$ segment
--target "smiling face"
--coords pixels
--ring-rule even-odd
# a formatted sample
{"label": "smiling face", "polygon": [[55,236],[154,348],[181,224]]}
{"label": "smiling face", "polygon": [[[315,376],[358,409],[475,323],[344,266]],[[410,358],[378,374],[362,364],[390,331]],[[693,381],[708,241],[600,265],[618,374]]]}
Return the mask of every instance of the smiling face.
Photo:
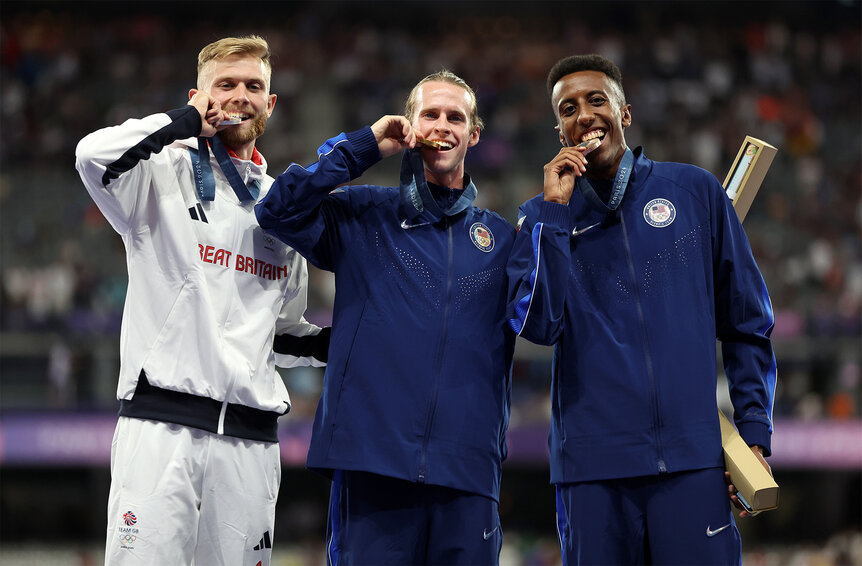
{"label": "smiling face", "polygon": [[589,154],[586,175],[592,178],[610,179],[614,177],[626,148],[624,129],[631,124],[631,106],[625,103],[622,94],[605,73],[598,71],[579,71],[564,76],[557,81],[552,90],[551,99],[558,124],[560,141],[565,146],[572,146],[595,137],[603,139],[601,145]]}
{"label": "smiling face", "polygon": [[452,188],[463,188],[464,160],[468,148],[479,142],[480,126],[470,123],[472,100],[469,93],[462,87],[446,82],[430,81],[420,85],[416,98],[415,111],[411,121],[412,125],[425,139],[442,142],[447,142],[453,147],[439,150],[428,147],[422,148],[426,177],[429,182]]}
{"label": "smiling face", "polygon": [[241,150],[253,148],[255,140],[264,132],[267,120],[272,113],[276,100],[276,95],[269,93],[268,73],[264,64],[260,58],[245,54],[236,54],[209,61],[199,75],[199,89],[206,92],[220,103],[223,110],[235,117],[243,120],[241,124],[227,127],[218,134],[224,143],[240,154]]}

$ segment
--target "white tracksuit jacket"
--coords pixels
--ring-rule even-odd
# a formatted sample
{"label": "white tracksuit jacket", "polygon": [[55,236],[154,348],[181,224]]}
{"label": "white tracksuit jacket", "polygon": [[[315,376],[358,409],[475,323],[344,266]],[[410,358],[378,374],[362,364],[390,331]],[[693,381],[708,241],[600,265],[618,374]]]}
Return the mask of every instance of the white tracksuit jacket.
{"label": "white tracksuit jacket", "polygon": [[[96,131],[82,139],[76,150],[76,167],[89,193],[126,246],[129,281],[121,333],[121,364],[118,391],[121,415],[172,422],[231,436],[277,442],[277,417],[290,410],[288,391],[273,366],[324,365],[329,333],[305,321],[307,278],[306,261],[290,247],[263,232],[256,222],[253,199],[241,201],[214,158],[210,158],[215,189],[214,201],[199,198],[191,153],[197,155],[200,115],[190,106]],[[258,181],[262,197],[274,180],[266,174],[266,162],[260,157],[261,165],[233,157],[232,161],[244,183]]]}

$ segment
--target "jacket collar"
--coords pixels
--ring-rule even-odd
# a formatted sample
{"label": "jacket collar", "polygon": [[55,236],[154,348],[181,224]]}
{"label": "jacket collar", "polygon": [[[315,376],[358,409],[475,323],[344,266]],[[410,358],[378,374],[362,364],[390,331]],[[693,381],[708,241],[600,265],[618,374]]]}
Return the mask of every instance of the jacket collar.
{"label": "jacket collar", "polygon": [[[646,156],[643,146],[639,146],[632,150],[634,161],[623,201],[633,198],[631,195],[636,194],[651,173],[654,162]],[[581,197],[586,202],[592,207],[601,211],[607,211],[608,208],[604,201],[597,197],[594,191],[588,190],[584,191],[579,177],[576,183],[576,191]]]}
{"label": "jacket collar", "polygon": [[400,176],[400,191],[399,218],[414,223],[434,223],[447,216],[454,216],[469,207],[477,196],[477,190],[469,176],[465,175],[466,185],[462,194],[450,208],[444,210],[440,208],[430,191],[424,172],[424,165],[421,153],[421,148],[406,151],[402,160]]}
{"label": "jacket collar", "polygon": [[[261,188],[268,188],[269,184],[266,175],[267,163],[264,157],[255,149],[252,160],[241,160],[229,147],[219,144],[224,148],[227,159],[223,168],[219,162],[218,166],[231,186],[237,198],[241,202],[258,199]],[[215,185],[210,172],[213,165],[210,160],[218,162],[218,157],[213,154],[213,138],[188,138],[175,142],[175,146],[186,146],[192,154],[193,166],[197,167],[193,162],[199,162],[201,151],[205,149],[209,159],[203,165],[203,175],[199,178],[195,174],[195,182],[197,186],[198,196],[203,200],[213,200],[215,195]],[[233,170],[227,168],[232,163]]]}

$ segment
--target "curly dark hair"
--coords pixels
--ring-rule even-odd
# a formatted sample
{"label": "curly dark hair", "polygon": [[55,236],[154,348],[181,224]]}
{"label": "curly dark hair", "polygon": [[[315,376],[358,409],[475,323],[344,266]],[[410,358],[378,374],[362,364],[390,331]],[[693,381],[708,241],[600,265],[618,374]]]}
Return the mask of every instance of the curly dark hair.
{"label": "curly dark hair", "polygon": [[554,86],[560,79],[569,74],[582,71],[596,71],[604,73],[612,82],[618,90],[618,94],[621,98],[620,102],[625,104],[625,95],[622,84],[622,74],[616,64],[607,58],[597,54],[589,54],[585,55],[575,55],[566,57],[558,61],[549,72],[547,80],[547,93],[552,94]]}

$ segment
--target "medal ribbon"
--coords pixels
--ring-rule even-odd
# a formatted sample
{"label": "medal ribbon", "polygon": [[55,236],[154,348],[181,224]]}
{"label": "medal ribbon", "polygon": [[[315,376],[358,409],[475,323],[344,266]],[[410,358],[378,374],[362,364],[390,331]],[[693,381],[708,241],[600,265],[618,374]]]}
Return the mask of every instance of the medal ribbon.
{"label": "medal ribbon", "polygon": [[240,201],[256,200],[259,194],[260,182],[256,180],[252,182],[250,188],[245,185],[224,145],[218,137],[208,138],[198,137],[198,151],[190,150],[194,174],[196,189],[201,200],[213,201],[215,196],[215,183],[209,156],[209,148],[211,145],[215,157],[221,169]]}
{"label": "medal ribbon", "polygon": [[631,173],[633,169],[634,159],[633,152],[627,148],[626,149],[613,182],[613,187],[609,200],[606,204],[597,194],[589,179],[582,176],[577,178],[577,185],[586,200],[609,211],[613,211],[618,208],[624,196]]}

